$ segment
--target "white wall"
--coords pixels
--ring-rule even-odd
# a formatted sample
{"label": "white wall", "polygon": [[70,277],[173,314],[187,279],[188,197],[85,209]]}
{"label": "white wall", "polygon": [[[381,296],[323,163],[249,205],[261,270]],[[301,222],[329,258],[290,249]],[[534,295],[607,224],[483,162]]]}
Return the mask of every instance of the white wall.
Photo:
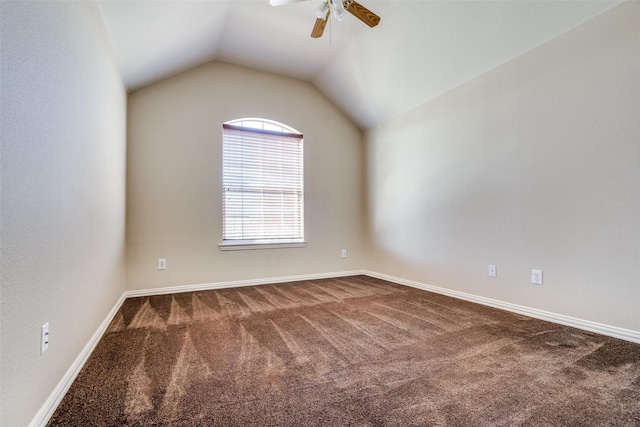
{"label": "white wall", "polygon": [[[367,150],[369,233],[371,251],[368,269],[393,276],[640,332],[640,76],[640,2],[627,2],[572,30],[546,44],[384,124],[365,135]],[[531,268],[544,270],[544,286],[530,285]],[[487,264],[498,264],[498,279],[487,278]]]}
{"label": "white wall", "polygon": [[[1,263],[1,348],[2,412],[0,424],[4,426],[23,426],[29,423],[123,292],[125,279],[124,264],[126,96],[102,19],[95,2],[3,2],[1,6],[1,142]],[[50,348],[43,356],[39,353],[40,325],[50,322]]]}
{"label": "white wall", "polygon": [[[152,85],[130,94],[128,108],[127,289],[138,289],[318,273],[327,273],[361,269],[364,264],[361,250],[363,205],[362,146],[361,132],[309,83],[223,63],[214,62]],[[221,251],[218,246],[222,240],[221,142],[223,122],[244,117],[259,117],[275,120],[291,126],[304,134],[305,202],[305,238],[308,242],[305,248]],[[157,270],[158,258],[167,258],[167,270]],[[348,258],[340,258],[341,248],[348,249]]]}

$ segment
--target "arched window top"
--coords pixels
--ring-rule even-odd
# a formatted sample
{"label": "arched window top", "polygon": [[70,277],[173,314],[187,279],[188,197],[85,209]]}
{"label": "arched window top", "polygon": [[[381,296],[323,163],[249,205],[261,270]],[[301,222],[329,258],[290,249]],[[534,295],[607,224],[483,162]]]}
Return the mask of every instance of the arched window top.
{"label": "arched window top", "polygon": [[227,125],[270,131],[300,135],[303,135],[299,131],[288,125],[272,120],[261,118],[241,118],[224,123]]}

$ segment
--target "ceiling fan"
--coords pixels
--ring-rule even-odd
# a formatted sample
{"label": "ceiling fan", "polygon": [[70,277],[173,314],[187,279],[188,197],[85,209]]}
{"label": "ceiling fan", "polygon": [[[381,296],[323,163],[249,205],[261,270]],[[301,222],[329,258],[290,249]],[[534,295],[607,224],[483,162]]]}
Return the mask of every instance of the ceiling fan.
{"label": "ceiling fan", "polygon": [[[354,0],[323,0],[321,6],[317,9],[316,14],[317,18],[311,34],[311,38],[318,38],[322,36],[328,19],[331,14],[340,22],[346,15],[347,11],[370,27],[377,26],[381,18]],[[310,0],[270,0],[271,6],[277,6]]]}

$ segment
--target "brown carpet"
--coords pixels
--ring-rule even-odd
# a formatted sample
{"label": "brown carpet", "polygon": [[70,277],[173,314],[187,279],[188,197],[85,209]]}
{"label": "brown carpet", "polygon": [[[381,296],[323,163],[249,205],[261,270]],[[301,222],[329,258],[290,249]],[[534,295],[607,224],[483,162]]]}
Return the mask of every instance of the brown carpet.
{"label": "brown carpet", "polygon": [[367,277],[352,277],[127,299],[50,421],[49,426],[531,426],[640,426],[640,345],[626,342]]}

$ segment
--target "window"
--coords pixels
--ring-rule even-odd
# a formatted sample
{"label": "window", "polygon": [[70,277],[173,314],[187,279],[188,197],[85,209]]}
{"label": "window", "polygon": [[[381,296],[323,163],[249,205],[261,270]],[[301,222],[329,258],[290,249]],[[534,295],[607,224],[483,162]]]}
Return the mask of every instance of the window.
{"label": "window", "polygon": [[223,124],[223,242],[220,249],[251,249],[267,247],[304,246],[303,151],[303,135],[286,125],[263,119],[241,119]]}

